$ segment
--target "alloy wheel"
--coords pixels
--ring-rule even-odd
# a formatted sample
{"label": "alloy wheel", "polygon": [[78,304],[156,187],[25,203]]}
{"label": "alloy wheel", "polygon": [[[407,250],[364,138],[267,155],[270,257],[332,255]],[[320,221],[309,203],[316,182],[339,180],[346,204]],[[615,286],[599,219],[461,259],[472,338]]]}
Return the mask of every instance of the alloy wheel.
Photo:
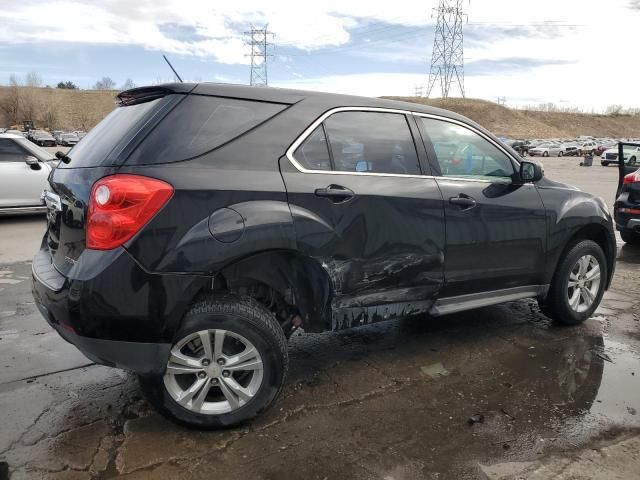
{"label": "alloy wheel", "polygon": [[264,370],[262,359],[258,351],[252,343],[244,337],[228,330],[212,329],[191,333],[179,341],[172,347],[163,381],[167,392],[181,406],[196,413],[214,415],[224,414],[238,409],[249,403],[259,390],[263,380]]}
{"label": "alloy wheel", "polygon": [[595,301],[599,291],[601,276],[601,271],[599,261],[592,255],[588,254],[579,258],[570,272],[567,287],[567,297],[570,308],[576,312],[583,312],[589,309]]}

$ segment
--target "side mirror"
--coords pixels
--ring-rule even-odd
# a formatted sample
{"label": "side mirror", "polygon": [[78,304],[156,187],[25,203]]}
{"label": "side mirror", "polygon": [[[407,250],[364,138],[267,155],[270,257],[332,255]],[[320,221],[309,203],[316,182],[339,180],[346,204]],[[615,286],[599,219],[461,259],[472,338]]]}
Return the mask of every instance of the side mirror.
{"label": "side mirror", "polygon": [[541,164],[523,160],[520,163],[520,178],[523,183],[534,183],[542,179],[544,175],[544,170]]}
{"label": "side mirror", "polygon": [[40,163],[36,157],[32,156],[28,156],[26,157],[25,158],[25,163],[29,166],[30,166],[32,170],[39,170],[42,168]]}
{"label": "side mirror", "polygon": [[55,153],[55,157],[59,159],[62,159],[65,155],[62,151],[58,151]]}

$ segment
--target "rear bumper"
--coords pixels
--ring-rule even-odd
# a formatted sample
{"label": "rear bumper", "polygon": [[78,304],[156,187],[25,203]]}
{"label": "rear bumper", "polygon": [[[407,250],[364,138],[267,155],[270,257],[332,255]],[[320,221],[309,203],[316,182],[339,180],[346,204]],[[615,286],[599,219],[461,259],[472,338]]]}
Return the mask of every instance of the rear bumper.
{"label": "rear bumper", "polygon": [[66,340],[74,345],[91,360],[104,365],[121,368],[145,375],[161,373],[164,369],[172,338],[193,298],[210,279],[180,275],[158,275],[143,271],[126,251],[121,248],[104,252],[85,250],[67,276],[60,274],[53,265],[48,251],[43,249],[34,257],[32,265],[32,291],[35,303],[47,322]]}
{"label": "rear bumper", "polygon": [[73,332],[70,327],[56,323],[44,305],[36,302],[37,307],[50,326],[55,329],[60,336],[68,342],[72,344],[90,360],[102,365],[131,371],[141,375],[159,375],[163,373],[168,358],[171,345],[162,343],[148,343],[107,340],[84,337]]}

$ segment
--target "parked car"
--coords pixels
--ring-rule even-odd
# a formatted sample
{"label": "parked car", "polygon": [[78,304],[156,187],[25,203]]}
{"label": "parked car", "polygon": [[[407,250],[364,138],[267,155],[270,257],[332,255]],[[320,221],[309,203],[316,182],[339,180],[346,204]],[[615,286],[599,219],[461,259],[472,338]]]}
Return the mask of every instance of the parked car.
{"label": "parked car", "polygon": [[[62,336],[96,362],[137,372],[150,402],[171,419],[196,427],[227,427],[257,416],[272,404],[280,391],[287,371],[287,338],[300,326],[307,332],[335,330],[413,315],[444,315],[522,298],[536,297],[544,313],[559,323],[577,325],[592,315],[609,285],[615,265],[616,248],[612,219],[602,199],[544,177],[541,165],[524,160],[480,126],[458,114],[411,103],[288,90],[228,85],[183,83],[133,89],[119,94],[120,104],[54,169],[46,196],[49,213],[45,238],[32,263],[34,300],[46,320]],[[71,204],[85,214],[65,222]]]}
{"label": "parked car", "polygon": [[42,147],[47,146],[56,146],[56,141],[52,135],[45,131],[39,130],[35,130],[31,136],[32,142]]}
{"label": "parked car", "polygon": [[59,136],[58,145],[65,146],[72,146],[76,145],[79,141],[79,139],[76,134],[70,133],[64,133]]}
{"label": "parked car", "polygon": [[624,242],[631,245],[640,245],[640,169],[636,169],[640,166],[637,155],[640,150],[640,144],[623,144],[622,145],[624,161],[618,165],[621,181],[618,187],[617,196],[614,206],[614,214],[616,226],[620,233]]}
{"label": "parked car", "polygon": [[560,144],[550,143],[545,143],[533,148],[529,148],[528,153],[531,156],[540,156],[544,157],[553,156],[557,156],[561,157],[566,155],[566,147]]}
{"label": "parked car", "polygon": [[[611,164],[618,164],[619,162],[618,158],[619,152],[617,145],[617,147],[606,150],[601,156],[601,165],[606,167]],[[625,149],[625,155],[629,154],[629,160],[631,165],[635,165],[640,159],[640,147],[629,147]]]}
{"label": "parked car", "polygon": [[514,150],[521,156],[523,157],[527,155],[530,147],[530,143],[528,141],[522,140],[517,140],[512,142],[511,141],[510,147]]}
{"label": "parked car", "polygon": [[579,143],[577,147],[577,155],[580,156],[585,155],[589,155],[596,156],[597,145],[595,142],[590,140],[585,142]]}
{"label": "parked car", "polygon": [[56,159],[49,153],[33,144],[20,135],[4,133],[0,135],[0,214],[40,213],[47,210],[41,199],[42,193],[47,185],[47,178],[53,167]]}

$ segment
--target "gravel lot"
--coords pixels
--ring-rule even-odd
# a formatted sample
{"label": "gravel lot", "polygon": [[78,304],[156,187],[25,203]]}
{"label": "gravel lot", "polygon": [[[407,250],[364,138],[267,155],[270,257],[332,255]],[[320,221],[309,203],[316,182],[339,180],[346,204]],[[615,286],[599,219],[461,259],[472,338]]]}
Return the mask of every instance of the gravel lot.
{"label": "gravel lot", "polygon": [[[295,335],[290,342],[291,371],[283,394],[270,412],[245,427],[215,432],[196,432],[173,425],[154,413],[141,397],[136,379],[124,372],[92,364],[53,332],[36,311],[30,295],[30,258],[39,245],[44,228],[43,217],[0,218],[0,461],[7,461],[13,479],[157,478],[292,479],[552,478],[629,478],[640,471],[640,321],[640,249],[620,245],[614,283],[594,317],[578,328],[563,328],[550,324],[533,301],[526,300],[436,319],[420,318],[372,325],[348,331]],[[612,206],[617,180],[616,167],[578,167],[579,158],[544,158],[546,175],[602,196]],[[473,416],[483,422],[467,422]]]}

